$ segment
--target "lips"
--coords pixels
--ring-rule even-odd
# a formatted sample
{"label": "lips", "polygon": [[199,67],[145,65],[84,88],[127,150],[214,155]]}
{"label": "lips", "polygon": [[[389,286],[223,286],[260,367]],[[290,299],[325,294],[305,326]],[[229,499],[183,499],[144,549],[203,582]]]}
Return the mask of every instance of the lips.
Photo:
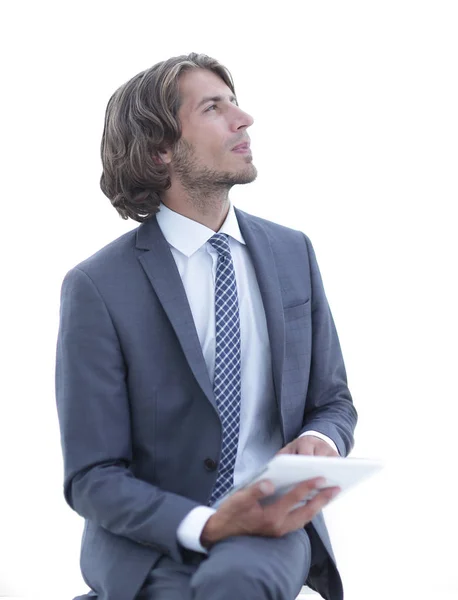
{"label": "lips", "polygon": [[242,149],[247,149],[249,147],[249,143],[245,142],[234,147],[233,150]]}
{"label": "lips", "polygon": [[249,142],[245,142],[236,146],[232,149],[233,151],[248,150],[250,149],[250,144]]}

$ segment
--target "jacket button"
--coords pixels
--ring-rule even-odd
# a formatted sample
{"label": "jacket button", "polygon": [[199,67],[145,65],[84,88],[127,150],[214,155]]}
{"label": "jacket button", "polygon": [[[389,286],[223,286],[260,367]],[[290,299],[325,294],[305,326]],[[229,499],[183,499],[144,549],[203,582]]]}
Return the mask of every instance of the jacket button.
{"label": "jacket button", "polygon": [[210,471],[215,471],[217,467],[217,463],[212,459],[210,458],[206,458],[204,461],[204,465],[207,470]]}

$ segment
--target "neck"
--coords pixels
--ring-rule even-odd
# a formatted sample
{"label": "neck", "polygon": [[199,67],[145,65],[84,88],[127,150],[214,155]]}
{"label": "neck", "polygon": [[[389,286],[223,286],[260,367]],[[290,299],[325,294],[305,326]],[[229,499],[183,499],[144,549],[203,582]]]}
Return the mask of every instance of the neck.
{"label": "neck", "polygon": [[214,190],[185,190],[180,186],[174,185],[162,195],[162,201],[169,209],[206,226],[216,232],[220,229],[226,218],[230,204],[227,188]]}

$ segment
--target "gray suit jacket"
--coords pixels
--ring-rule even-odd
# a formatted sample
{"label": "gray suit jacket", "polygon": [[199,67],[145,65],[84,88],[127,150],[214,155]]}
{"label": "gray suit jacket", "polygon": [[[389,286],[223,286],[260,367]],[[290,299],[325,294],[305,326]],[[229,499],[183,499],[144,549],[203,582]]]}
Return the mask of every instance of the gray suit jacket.
{"label": "gray suit jacket", "polygon": [[[63,282],[57,354],[56,391],[65,469],[64,494],[69,505],[85,519],[81,556],[82,575],[101,600],[133,600],[149,570],[163,554],[183,562],[183,550],[177,542],[176,531],[183,518],[195,507],[208,502],[217,474],[207,457],[218,463],[221,447],[221,426],[210,381],[186,295],[170,249],[154,217],[136,229],[125,234],[70,271]],[[352,448],[356,414],[347,385],[345,370],[339,343],[310,240],[301,233],[236,210],[239,224],[253,261],[265,309],[272,354],[274,380],[278,412],[285,444],[310,428],[333,438],[343,456]],[[312,522],[331,557],[332,549],[321,514]],[[328,596],[327,573],[319,575],[312,585]]]}

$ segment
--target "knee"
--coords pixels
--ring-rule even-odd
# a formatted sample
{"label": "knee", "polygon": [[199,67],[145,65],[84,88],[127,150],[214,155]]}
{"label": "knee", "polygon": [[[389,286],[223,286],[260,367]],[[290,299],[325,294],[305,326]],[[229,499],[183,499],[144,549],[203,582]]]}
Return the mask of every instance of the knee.
{"label": "knee", "polygon": [[281,590],[274,589],[267,573],[263,573],[259,568],[253,569],[248,565],[241,563],[211,565],[210,561],[202,563],[192,578],[191,585],[195,599],[203,599],[236,600],[265,600],[282,599]]}

